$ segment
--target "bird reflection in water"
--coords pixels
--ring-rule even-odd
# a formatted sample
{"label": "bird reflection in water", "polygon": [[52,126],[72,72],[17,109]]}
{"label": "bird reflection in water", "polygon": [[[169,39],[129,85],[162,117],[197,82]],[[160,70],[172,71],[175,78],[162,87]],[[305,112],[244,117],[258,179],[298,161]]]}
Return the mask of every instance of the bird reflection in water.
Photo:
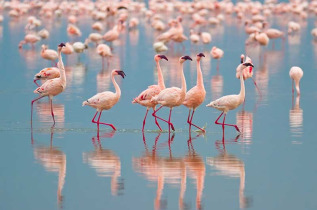
{"label": "bird reflection in water", "polygon": [[83,84],[87,71],[87,66],[83,63],[79,62],[73,66],[72,67],[73,77],[74,85],[78,87],[81,87]]}
{"label": "bird reflection in water", "polygon": [[188,148],[188,153],[185,157],[184,160],[186,168],[187,174],[188,172],[189,177],[195,180],[197,193],[196,196],[196,209],[202,209],[201,201],[202,199],[203,192],[204,186],[204,182],[206,171],[205,164],[201,156],[195,152],[192,142],[192,140],[193,140],[200,136],[202,134],[198,134],[196,137],[192,138],[190,133],[189,133]]}
{"label": "bird reflection in water", "polygon": [[[19,53],[20,53],[22,59],[25,59],[25,64],[26,62],[27,69],[38,69],[38,64],[40,57],[40,53],[34,48],[30,49],[26,49],[28,50],[23,49],[19,49]],[[32,74],[35,72],[30,73]]]}
{"label": "bird reflection in water", "polygon": [[222,75],[221,75],[217,72],[218,73],[214,76],[212,78],[210,83],[211,83],[212,100],[215,100],[221,97],[223,94],[222,95],[223,89],[223,79]]}
{"label": "bird reflection in water", "polygon": [[95,151],[83,153],[83,162],[89,164],[92,169],[93,167],[96,171],[98,176],[105,177],[111,177],[111,194],[114,196],[123,194],[124,186],[123,179],[120,180],[121,174],[121,164],[120,157],[115,154],[112,150],[108,149],[103,149],[100,141],[100,137],[103,138],[112,138],[116,131],[114,131],[98,136],[92,137],[92,142],[95,148]]}
{"label": "bird reflection in water", "polygon": [[225,146],[226,143],[233,143],[237,142],[240,136],[238,134],[234,140],[230,140],[228,141],[224,139],[224,135],[223,134],[222,141],[216,141],[215,144],[219,152],[218,156],[214,157],[207,157],[206,160],[207,164],[214,168],[215,170],[219,172],[217,175],[226,176],[226,177],[235,178],[239,178],[240,180],[239,191],[239,204],[240,208],[248,208],[250,205],[250,198],[245,197],[244,193],[245,189],[245,166],[243,161],[239,159],[235,156],[228,153],[227,152]]}
{"label": "bird reflection in water", "polygon": [[161,148],[167,144],[169,145],[169,157],[163,157],[157,154],[157,143],[160,137],[160,132],[157,136],[155,140],[155,144],[151,152],[147,147],[145,137],[143,132],[143,139],[146,150],[144,155],[140,157],[136,157],[132,159],[133,163],[133,167],[136,172],[142,175],[151,182],[157,182],[157,186],[156,197],[154,201],[154,209],[164,209],[167,205],[167,201],[161,199],[165,183],[175,186],[180,185],[179,203],[180,207],[184,206],[183,203],[184,194],[186,187],[186,172],[185,163],[183,158],[179,158],[173,157],[170,147],[175,135],[174,132],[171,137],[169,136],[168,142],[165,142],[158,146]]}
{"label": "bird reflection in water", "polygon": [[51,128],[50,145],[51,146],[36,145],[34,142],[32,129],[31,132],[31,141],[34,146],[33,148],[34,152],[34,156],[35,158],[38,162],[39,163],[44,166],[45,170],[49,172],[57,172],[58,174],[57,198],[58,204],[61,209],[63,200],[62,191],[65,182],[66,172],[66,157],[65,153],[60,150],[56,147],[52,146],[52,145],[54,130],[55,129]]}
{"label": "bird reflection in water", "polygon": [[244,144],[251,144],[252,140],[253,126],[253,113],[251,112],[245,111],[244,106],[243,106],[242,110],[237,112],[236,115],[236,123],[239,128],[240,128],[242,141],[240,141]]}
{"label": "bird reflection in water", "polygon": [[[303,132],[303,111],[300,107],[300,96],[297,95],[294,104],[294,95],[293,93],[292,100],[292,107],[289,112],[290,130],[293,137],[301,137]],[[300,142],[294,141],[292,142],[295,144]]]}
{"label": "bird reflection in water", "polygon": [[[39,118],[39,121],[45,123],[51,123],[51,106],[49,102],[38,102],[36,106],[36,110],[38,114]],[[52,104],[54,112],[55,119],[56,123],[60,124],[61,127],[64,127],[65,117],[65,109],[64,104],[59,104],[53,103],[55,104]]]}

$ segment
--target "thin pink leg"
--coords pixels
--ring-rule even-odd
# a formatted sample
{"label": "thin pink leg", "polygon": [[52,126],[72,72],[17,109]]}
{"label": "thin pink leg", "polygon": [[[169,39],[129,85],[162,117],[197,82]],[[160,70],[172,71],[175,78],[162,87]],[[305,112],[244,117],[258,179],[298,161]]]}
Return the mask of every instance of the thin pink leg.
{"label": "thin pink leg", "polygon": [[32,123],[33,109],[33,106],[34,102],[44,97],[45,96],[41,96],[37,98],[33,100],[32,99],[31,106],[31,125]]}
{"label": "thin pink leg", "polygon": [[223,114],[223,111],[221,114],[215,122],[215,124],[220,124],[221,126],[222,124],[223,130],[225,125],[228,126],[236,127],[234,128],[239,132],[240,132],[239,127],[238,129],[237,125],[231,124],[225,124],[225,120],[226,115],[225,113],[223,123],[219,123],[218,121]]}
{"label": "thin pink leg", "polygon": [[189,134],[191,131],[191,125],[190,121],[191,109],[189,109],[189,112],[187,122],[189,125]]}
{"label": "thin pink leg", "polygon": [[98,131],[99,129],[99,124],[107,125],[108,126],[112,127],[113,130],[116,130],[116,128],[111,124],[100,122],[100,119],[102,112],[101,110],[99,117],[98,118],[97,125],[98,123]]}
{"label": "thin pink leg", "polygon": [[54,124],[53,122],[53,127],[55,124],[55,119],[53,111],[53,108],[52,99],[50,98],[51,112],[51,113],[53,120]]}
{"label": "thin pink leg", "polygon": [[[170,131],[170,125],[172,125],[170,121],[171,117],[172,108],[170,108],[169,121],[168,119],[169,129],[169,133]],[[173,126],[172,129],[173,130],[175,130]]]}
{"label": "thin pink leg", "polygon": [[216,118],[215,124],[222,124],[217,121],[220,119],[224,112],[222,112],[217,119]]}
{"label": "thin pink leg", "polygon": [[256,88],[260,96],[262,95],[260,90],[257,85],[256,81],[252,78],[253,81],[255,86],[256,86]]}
{"label": "thin pink leg", "polygon": [[160,110],[163,106],[161,105],[157,110],[153,112],[152,116],[153,116],[169,124],[170,127],[171,125],[173,131],[174,129],[175,131],[173,124],[168,121],[161,118],[156,115],[156,112]]}
{"label": "thin pink leg", "polygon": [[147,116],[149,109],[147,108],[145,116],[143,122],[142,132],[144,132],[144,129],[146,121]]}
{"label": "thin pink leg", "polygon": [[97,123],[97,121],[95,121],[95,119],[97,115],[98,111],[97,111],[92,120],[92,123]]}
{"label": "thin pink leg", "polygon": [[190,125],[192,125],[197,128],[201,130],[203,132],[205,132],[205,130],[192,123],[193,118],[195,110],[193,110],[192,115],[190,121]]}
{"label": "thin pink leg", "polygon": [[294,96],[294,80],[292,80],[292,93]]}
{"label": "thin pink leg", "polygon": [[32,81],[38,86],[36,87],[40,87],[40,85],[36,82],[37,80]]}
{"label": "thin pink leg", "polygon": [[[162,130],[157,120],[157,117],[155,117],[155,122],[158,127],[160,130],[161,132]],[[155,111],[155,106],[153,109],[153,114]]]}

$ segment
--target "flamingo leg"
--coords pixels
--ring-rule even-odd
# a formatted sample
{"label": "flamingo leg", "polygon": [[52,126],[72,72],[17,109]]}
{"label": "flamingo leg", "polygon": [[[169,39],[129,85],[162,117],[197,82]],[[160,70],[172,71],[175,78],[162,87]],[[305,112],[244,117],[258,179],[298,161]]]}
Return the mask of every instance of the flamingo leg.
{"label": "flamingo leg", "polygon": [[[170,126],[172,126],[172,123],[170,122],[172,110],[172,108],[170,108],[169,119],[168,118],[169,130],[170,133]],[[173,125],[172,130],[176,131],[175,130],[174,127]]]}
{"label": "flamingo leg", "polygon": [[36,87],[40,87],[40,86],[36,81],[38,80],[33,80],[33,82],[38,86]]}
{"label": "flamingo leg", "polygon": [[294,80],[292,80],[292,93],[294,96]]}
{"label": "flamingo leg", "polygon": [[147,108],[145,116],[143,122],[142,132],[144,132],[144,129],[146,121],[147,116],[149,109]]}
{"label": "flamingo leg", "polygon": [[111,124],[100,122],[100,119],[102,112],[101,110],[99,117],[98,118],[97,124],[98,126],[98,131],[99,129],[99,124],[101,124],[109,126],[114,130],[116,130],[116,128]]}
{"label": "flamingo leg", "polygon": [[191,126],[190,119],[191,113],[191,109],[189,109],[189,112],[187,122],[189,125],[189,132],[191,132]]}
{"label": "flamingo leg", "polygon": [[239,132],[240,132],[239,127],[238,129],[237,125],[229,124],[225,124],[225,119],[226,115],[225,113],[223,123],[219,123],[218,121],[220,118],[224,113],[225,112],[222,112],[215,122],[215,124],[222,125],[223,126],[223,130],[225,125],[228,126],[236,127],[234,128]]}
{"label": "flamingo leg", "polygon": [[198,129],[199,129],[203,132],[205,132],[205,130],[192,123],[193,118],[195,110],[193,110],[192,115],[190,121],[190,127],[192,125]]}
{"label": "flamingo leg", "polygon": [[[160,130],[161,132],[162,130],[157,120],[157,117],[155,117],[155,122],[158,127]],[[155,111],[155,106],[153,109],[153,114]]]}
{"label": "flamingo leg", "polygon": [[51,112],[51,113],[53,120],[54,124],[53,122],[53,127],[55,124],[55,119],[53,111],[53,106],[52,99],[50,98]]}
{"label": "flamingo leg", "polygon": [[33,100],[32,99],[31,106],[31,124],[32,122],[33,110],[33,106],[34,102],[44,97],[45,96],[41,96],[37,98]]}
{"label": "flamingo leg", "polygon": [[156,115],[156,112],[160,110],[163,106],[161,105],[157,110],[153,112],[152,116],[154,116],[154,117],[159,119],[169,124],[169,126],[173,127],[172,128],[172,130],[175,130],[173,124],[168,121],[161,118]]}

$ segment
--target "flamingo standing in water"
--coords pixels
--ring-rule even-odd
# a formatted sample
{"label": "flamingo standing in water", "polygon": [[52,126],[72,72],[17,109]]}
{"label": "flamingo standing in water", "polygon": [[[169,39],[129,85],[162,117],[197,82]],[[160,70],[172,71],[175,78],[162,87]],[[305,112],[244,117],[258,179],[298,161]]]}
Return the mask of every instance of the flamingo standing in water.
{"label": "flamingo standing in water", "polygon": [[47,45],[42,45],[41,48],[42,46],[41,54],[42,58],[49,60],[53,62],[55,62],[56,59],[58,59],[58,53],[54,50],[50,49],[49,50]]}
{"label": "flamingo standing in water", "polygon": [[299,88],[300,79],[301,79],[303,75],[303,71],[300,67],[294,66],[290,69],[289,73],[290,77],[292,80],[292,92],[294,95],[294,83],[295,81],[296,92],[297,90],[297,95],[300,95],[300,86]]}
{"label": "flamingo standing in water", "polygon": [[213,46],[210,52],[211,56],[215,59],[217,59],[217,70],[219,70],[219,60],[223,57],[224,53],[225,52],[221,49],[214,46]]}
{"label": "flamingo standing in water", "polygon": [[[192,123],[193,116],[195,111],[197,107],[201,105],[205,98],[206,92],[204,86],[202,73],[200,65],[200,61],[202,57],[204,57],[206,56],[202,53],[200,53],[196,55],[197,61],[197,82],[196,86],[195,86],[186,93],[185,99],[183,103],[188,109],[189,107],[189,112],[187,122],[189,125],[189,131],[191,131],[191,125],[192,125],[204,132],[206,131]],[[191,113],[192,110],[192,115]]]}
{"label": "flamingo standing in water", "polygon": [[[97,123],[98,131],[99,134],[99,124],[102,124],[110,126],[113,130],[117,129],[111,124],[100,122],[100,118],[103,110],[108,110],[112,108],[119,100],[121,95],[121,91],[119,86],[115,80],[114,77],[115,75],[119,75],[123,78],[125,77],[125,73],[123,71],[119,70],[112,70],[111,77],[114,86],[116,91],[115,93],[108,91],[102,92],[95,95],[82,103],[83,106],[88,105],[96,109],[97,109],[97,111],[92,120],[92,123]],[[94,121],[97,115],[99,111],[100,113],[97,121]]]}
{"label": "flamingo standing in water", "polygon": [[31,101],[31,122],[32,124],[33,106],[34,102],[46,96],[48,96],[50,101],[51,107],[51,114],[54,122],[53,127],[55,124],[55,120],[53,110],[52,101],[53,97],[59,94],[65,90],[66,86],[66,78],[64,65],[62,60],[61,51],[64,46],[65,48],[65,43],[61,43],[58,47],[58,60],[59,58],[58,64],[58,68],[60,73],[60,77],[48,80],[34,91],[34,93],[36,93],[40,95],[39,97]]}
{"label": "flamingo standing in water", "polygon": [[[158,72],[158,84],[149,86],[147,89],[140,93],[138,97],[137,97],[131,102],[134,103],[138,103],[143,106],[147,107],[146,113],[144,118],[143,123],[142,132],[144,131],[145,123],[146,123],[146,119],[149,109],[151,108],[153,109],[153,113],[155,112],[155,108],[157,104],[156,102],[152,101],[151,102],[152,97],[158,95],[161,91],[165,89],[165,85],[163,76],[161,68],[159,62],[162,59],[164,59],[168,61],[167,57],[165,55],[161,55],[157,54],[159,55],[155,55],[154,59],[156,63]],[[160,126],[157,121],[157,119],[155,116],[155,122],[159,129],[162,131],[161,127]]]}
{"label": "flamingo standing in water", "polygon": [[[157,103],[161,105],[156,111],[154,111],[152,115],[165,122],[168,123],[169,127],[169,133],[171,127],[173,131],[174,130],[175,130],[173,125],[170,121],[171,117],[171,114],[173,107],[180,106],[183,102],[185,100],[186,90],[186,82],[183,70],[183,63],[187,60],[193,60],[188,56],[182,56],[179,60],[181,74],[182,84],[181,88],[175,87],[167,88],[163,90],[156,96],[152,97],[151,101]],[[170,109],[169,117],[168,121],[156,116],[156,112],[160,110],[163,106],[169,107]]]}
{"label": "flamingo standing in water", "polygon": [[[238,66],[240,73],[240,82],[241,86],[240,89],[240,93],[237,95],[230,95],[224,96],[216,100],[211,102],[207,105],[205,106],[215,108],[221,111],[223,111],[222,112],[215,122],[215,124],[221,124],[223,128],[223,133],[224,131],[224,126],[226,125],[235,127],[238,132],[240,132],[239,128],[235,125],[229,124],[225,124],[225,120],[227,112],[236,108],[243,103],[243,102],[245,98],[245,89],[243,77],[243,72],[245,68],[250,67],[250,68],[254,67],[252,63],[246,62],[244,62]],[[218,121],[223,114],[224,114],[223,122],[222,124],[218,122]]]}

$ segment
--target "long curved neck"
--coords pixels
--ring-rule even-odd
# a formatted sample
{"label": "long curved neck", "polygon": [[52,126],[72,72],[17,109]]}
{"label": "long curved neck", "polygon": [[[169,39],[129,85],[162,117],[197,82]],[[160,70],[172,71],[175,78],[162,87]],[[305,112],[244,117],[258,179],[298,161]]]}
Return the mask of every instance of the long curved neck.
{"label": "long curved neck", "polygon": [[66,84],[66,77],[64,65],[62,59],[61,53],[61,49],[59,49],[58,54],[58,60],[59,58],[58,64],[58,68],[60,72],[60,78],[62,81],[62,82]]}
{"label": "long curved neck", "polygon": [[181,76],[182,82],[182,86],[181,87],[182,91],[186,93],[187,90],[185,77],[184,74],[183,64],[181,61],[180,63]]}
{"label": "long curved neck", "polygon": [[111,78],[116,91],[115,93],[118,98],[121,96],[121,90],[119,86],[115,80],[114,78],[114,74],[113,73]]}
{"label": "long curved neck", "polygon": [[203,80],[203,78],[200,64],[200,60],[197,60],[197,86],[204,87]]}
{"label": "long curved neck", "polygon": [[156,61],[157,65],[158,75],[158,85],[161,89],[165,89],[165,85],[162,71],[160,66],[159,61]]}
{"label": "long curved neck", "polygon": [[241,86],[239,96],[241,101],[244,101],[245,97],[245,88],[243,76],[243,69],[240,69],[240,88]]}

